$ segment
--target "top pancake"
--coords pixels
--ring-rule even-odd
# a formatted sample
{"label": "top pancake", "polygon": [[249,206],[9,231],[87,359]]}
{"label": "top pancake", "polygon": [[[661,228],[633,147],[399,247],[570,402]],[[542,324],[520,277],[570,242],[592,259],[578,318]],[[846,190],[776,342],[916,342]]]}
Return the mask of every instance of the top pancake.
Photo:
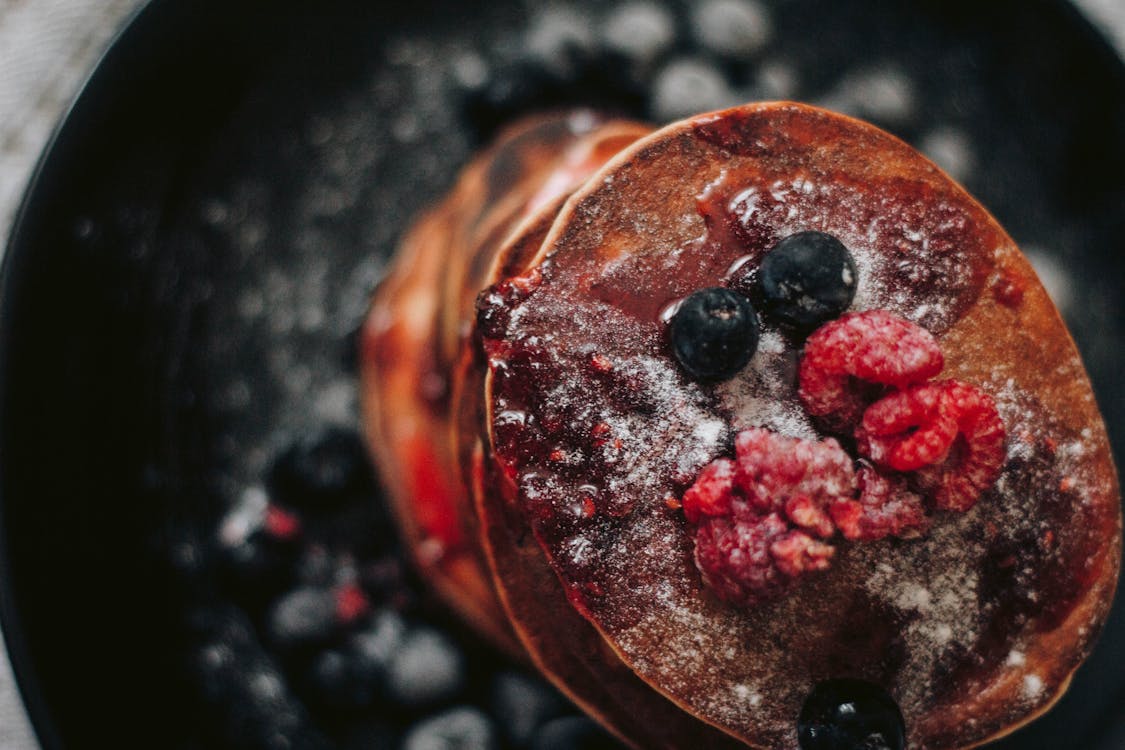
{"label": "top pancake", "polygon": [[[756,747],[796,748],[795,716],[813,684],[829,677],[858,676],[885,686],[902,707],[911,748],[968,747],[1008,730],[1048,707],[1090,647],[1105,615],[1116,578],[1120,522],[1117,487],[1103,426],[1073,343],[1026,261],[986,211],[931,163],[885,132],[848,118],[792,103],[741,107],[667,127],[620,153],[566,203],[534,262],[542,279],[528,296],[511,302],[504,331],[490,345],[490,371],[485,391],[489,433],[501,473],[491,490],[514,496],[570,600],[638,676],[691,713]],[[887,309],[934,332],[947,360],[943,375],[971,382],[995,398],[1009,436],[1002,476],[968,514],[939,514],[924,539],[840,545],[831,570],[808,578],[779,601],[743,610],[717,600],[701,583],[682,513],[668,506],[710,460],[727,453],[733,433],[755,424],[792,437],[823,437],[795,396],[799,342],[765,326],[757,355],[735,379],[715,385],[692,382],[669,356],[661,313],[700,287],[720,286],[732,265],[756,262],[777,239],[810,228],[838,236],[853,253],[861,276],[853,309]]]}

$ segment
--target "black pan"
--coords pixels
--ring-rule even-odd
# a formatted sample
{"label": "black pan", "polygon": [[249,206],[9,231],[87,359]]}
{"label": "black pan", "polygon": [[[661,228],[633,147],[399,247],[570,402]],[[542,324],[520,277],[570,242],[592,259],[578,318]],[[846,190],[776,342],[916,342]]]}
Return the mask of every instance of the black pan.
{"label": "black pan", "polygon": [[[352,425],[354,394],[344,355],[368,291],[410,217],[440,194],[472,151],[498,123],[526,108],[577,102],[609,103],[640,117],[649,115],[651,78],[623,76],[604,59],[568,58],[562,74],[515,61],[529,14],[523,2],[468,4],[422,0],[408,4],[260,2],[156,0],[139,13],[107,53],[51,142],[25,198],[4,259],[0,313],[0,615],[17,677],[40,739],[46,747],[322,747],[332,720],[289,695],[233,715],[230,697],[191,669],[202,639],[238,620],[247,603],[231,594],[207,558],[219,519],[285,444],[327,424]],[[913,105],[881,123],[916,143],[947,125],[975,154],[965,182],[1021,243],[1039,251],[1070,296],[1066,314],[1091,372],[1120,465],[1125,444],[1125,308],[1125,65],[1068,3],[1043,0],[897,3],[789,0],[776,3],[774,41],[753,59],[713,64],[746,97],[762,91],[754,72],[768,59],[798,74],[793,96],[837,104],[845,72],[894,66],[912,80]],[[1118,606],[1090,662],[1052,714],[997,746],[1008,748],[1118,748],[1125,700],[1125,620]],[[274,669],[271,652],[245,627],[230,641],[246,669]],[[676,53],[699,56],[699,44],[681,32]],[[594,14],[608,4],[582,0],[573,7]],[[689,4],[669,2],[683,29]],[[497,72],[481,81],[481,60]]]}

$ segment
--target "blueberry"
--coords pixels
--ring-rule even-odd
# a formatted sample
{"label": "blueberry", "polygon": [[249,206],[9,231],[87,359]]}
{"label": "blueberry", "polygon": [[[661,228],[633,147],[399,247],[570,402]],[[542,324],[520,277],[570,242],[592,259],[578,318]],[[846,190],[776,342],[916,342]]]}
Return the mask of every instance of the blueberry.
{"label": "blueberry", "polygon": [[875,684],[863,680],[846,678],[829,680],[817,684],[804,703],[798,719],[798,737],[801,750],[902,750],[905,745],[904,721],[896,702],[887,692]]}
{"label": "blueberry", "polygon": [[280,648],[290,648],[304,644],[328,640],[336,632],[335,597],[331,590],[317,587],[308,586],[295,589],[280,598],[273,606],[267,615],[266,628],[272,642]]}
{"label": "blueberry", "polygon": [[759,323],[753,307],[746,297],[730,290],[721,288],[706,288],[691,294],[682,301],[670,322],[670,341],[675,357],[689,374],[701,380],[725,380],[733,376],[749,362],[757,347],[759,335]]}
{"label": "blueberry", "polygon": [[329,707],[347,709],[366,706],[373,698],[371,688],[358,672],[355,663],[343,653],[332,648],[318,654],[310,667],[309,682],[318,703]]}
{"label": "blueberry", "polygon": [[515,671],[502,671],[493,678],[491,701],[492,715],[504,717],[502,729],[512,744],[517,747],[525,747],[539,728],[550,720],[567,713],[570,706],[562,696],[543,680]]}
{"label": "blueberry", "polygon": [[354,431],[341,428],[331,428],[321,433],[299,440],[281,454],[270,469],[267,484],[272,497],[283,504],[308,510],[327,509],[341,505],[349,500],[368,499],[374,491],[373,475],[363,442]]}
{"label": "blueberry", "polygon": [[858,277],[854,260],[845,246],[834,236],[816,231],[804,231],[784,237],[764,257],[758,270],[758,281],[766,315],[799,332],[810,332],[821,324],[838,316],[850,305],[855,295]]}
{"label": "blueberry", "polygon": [[453,641],[438,630],[421,626],[407,634],[387,665],[385,689],[388,697],[397,704],[407,707],[417,707],[433,705],[451,697],[460,691],[466,680],[466,669],[464,656]]}
{"label": "blueberry", "polygon": [[733,88],[721,69],[709,60],[692,57],[682,57],[666,63],[655,77],[649,106],[651,116],[658,121],[665,122],[679,119],[703,112],[726,108],[740,102],[740,96]]}
{"label": "blueberry", "polygon": [[376,611],[364,628],[353,634],[349,640],[349,652],[358,670],[368,682],[374,683],[381,679],[386,672],[392,660],[399,652],[409,632],[407,624],[398,613],[390,609],[383,609]]}
{"label": "blueberry", "polygon": [[447,711],[417,724],[408,731],[402,743],[403,750],[495,750],[499,745],[493,723],[482,711],[471,707],[458,707]]}
{"label": "blueberry", "polygon": [[767,7],[756,0],[706,0],[693,6],[692,20],[695,34],[701,45],[707,50],[721,56],[742,59],[757,53],[770,42],[773,36],[773,24]]}
{"label": "blueberry", "polygon": [[620,745],[590,718],[579,716],[571,716],[553,720],[544,725],[536,734],[530,746],[534,750],[620,750]]}

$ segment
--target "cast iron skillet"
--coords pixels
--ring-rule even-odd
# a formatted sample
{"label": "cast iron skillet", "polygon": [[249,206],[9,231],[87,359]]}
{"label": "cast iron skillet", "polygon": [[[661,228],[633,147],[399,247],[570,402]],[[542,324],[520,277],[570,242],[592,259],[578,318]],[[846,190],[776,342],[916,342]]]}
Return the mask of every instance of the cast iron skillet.
{"label": "cast iron skillet", "polygon": [[[247,333],[231,350],[228,313],[239,290],[256,282],[264,267],[232,259],[230,239],[208,232],[198,213],[210,195],[228,195],[247,174],[273,190],[248,210],[274,231],[283,268],[300,277],[300,198],[325,154],[291,140],[316,115],[328,123],[370,87],[388,39],[437,33],[473,39],[525,21],[515,2],[470,9],[454,2],[327,3],[312,14],[303,3],[156,0],[139,13],[104,58],[48,147],[23,204],[4,259],[0,316],[0,617],[19,682],[40,739],[46,747],[219,747],[223,742],[214,708],[185,670],[184,655],[193,645],[192,612],[226,604],[198,558],[246,467],[217,443],[265,444],[290,395],[256,374],[286,334]],[[917,77],[923,97],[921,116],[901,134],[916,137],[930,116],[955,120],[976,139],[980,164],[969,186],[1017,238],[1050,249],[1073,276],[1077,300],[1068,317],[1093,376],[1120,464],[1125,437],[1125,400],[1119,378],[1125,363],[1121,287],[1125,269],[1125,69],[1108,47],[1067,3],[1039,1],[917,3],[909,12],[886,2],[791,1],[778,31],[781,51],[806,62],[803,85],[812,95],[827,89],[835,72],[855,62],[895,59]],[[509,110],[452,100],[441,105],[432,134],[390,149],[380,128],[418,102],[405,96],[354,117],[386,151],[351,183],[362,197],[314,220],[319,253],[348,268],[365,257],[386,257],[410,216],[438,195],[473,148]],[[1005,748],[1109,747],[1125,697],[1125,621],[1118,605],[1098,648],[1059,707],[1029,730],[1000,743]],[[246,375],[260,397],[241,410],[219,408],[211,396],[233,369]],[[538,104],[613,98],[589,80],[580,87],[556,87]],[[297,341],[291,351],[324,362],[316,341]]]}

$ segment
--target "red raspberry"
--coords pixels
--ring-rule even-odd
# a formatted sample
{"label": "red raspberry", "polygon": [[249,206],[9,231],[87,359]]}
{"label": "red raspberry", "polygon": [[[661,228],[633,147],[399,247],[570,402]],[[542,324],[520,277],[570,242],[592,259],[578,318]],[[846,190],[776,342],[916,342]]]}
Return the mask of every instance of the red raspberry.
{"label": "red raspberry", "polygon": [[739,433],[735,440],[736,458],[734,484],[742,492],[749,506],[759,513],[781,512],[793,523],[822,538],[830,537],[835,529],[826,511],[829,502],[842,497],[851,497],[855,490],[855,478],[851,459],[833,438],[818,442],[782,436],[762,428],[750,428]]}
{"label": "red raspberry", "polygon": [[858,451],[877,464],[898,471],[912,471],[944,460],[958,433],[957,415],[952,411],[952,405],[946,398],[948,381],[915,386],[889,395],[871,405],[865,412],[856,434]]}
{"label": "red raspberry", "polygon": [[993,399],[978,388],[955,380],[947,380],[913,387],[886,397],[869,407],[857,432],[857,448],[877,464],[900,471],[916,471],[917,485],[932,497],[935,507],[945,510],[965,511],[972,507],[983,491],[995,481],[1003,465],[1005,430]]}
{"label": "red raspberry", "polygon": [[820,327],[807,340],[799,371],[799,395],[810,415],[821,417],[835,429],[855,423],[869,400],[852,378],[869,383],[900,388],[926,380],[940,372],[943,366],[943,356],[933,336],[923,328],[883,310],[871,310],[845,315]]}
{"label": "red raspberry", "polygon": [[994,401],[989,395],[975,387],[955,380],[944,382],[943,407],[956,417],[958,430],[960,434],[948,456],[942,461],[918,470],[916,474],[918,487],[928,494],[937,508],[945,510],[966,511],[975,505],[981,494],[997,480],[1005,460],[1005,428]]}
{"label": "red raspberry", "polygon": [[836,532],[827,508],[854,495],[857,486],[851,459],[833,438],[818,442],[782,436],[761,428],[750,428],[735,437],[736,460],[720,458],[707,465],[681,499],[685,515],[695,528],[696,562],[706,583],[724,600],[747,605],[775,598],[805,572],[827,569],[835,548],[816,539],[826,539]]}
{"label": "red raspberry", "polygon": [[801,531],[790,531],[780,537],[770,545],[770,552],[776,566],[782,574],[794,578],[805,572],[827,570],[836,549],[828,544],[816,540]]}
{"label": "red raspberry", "polygon": [[807,570],[824,570],[835,552],[831,546],[814,540],[801,532],[793,531],[777,513],[734,521],[724,517],[706,517],[697,528],[695,535],[695,558],[705,583],[723,600],[746,607],[779,597],[790,587],[801,573]]}
{"label": "red raspberry", "polygon": [[704,468],[695,482],[685,493],[682,499],[682,506],[687,520],[692,523],[697,523],[702,515],[713,516],[729,515],[731,511],[731,495],[735,470],[734,463],[728,459],[716,459]]}
{"label": "red raspberry", "polygon": [[856,472],[860,493],[858,500],[847,499],[834,502],[829,509],[834,523],[844,537],[854,541],[874,541],[890,535],[902,538],[911,538],[919,535],[927,529],[929,522],[921,497],[909,491],[905,479],[898,476],[891,477],[880,474],[873,467],[863,466]]}

